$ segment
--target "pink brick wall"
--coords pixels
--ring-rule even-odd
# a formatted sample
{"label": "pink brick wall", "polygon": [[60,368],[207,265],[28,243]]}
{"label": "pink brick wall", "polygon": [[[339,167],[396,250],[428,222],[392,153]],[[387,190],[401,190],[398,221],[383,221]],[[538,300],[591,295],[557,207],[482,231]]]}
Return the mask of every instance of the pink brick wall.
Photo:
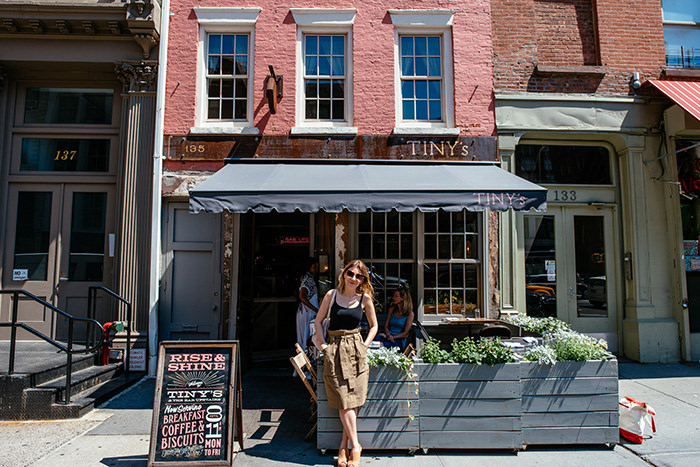
{"label": "pink brick wall", "polygon": [[[192,7],[262,7],[255,29],[254,88],[254,123],[264,135],[287,135],[295,123],[296,25],[289,8],[357,8],[353,31],[353,87],[354,123],[361,135],[389,135],[395,125],[394,59],[393,54],[394,30],[387,9],[451,9],[455,11],[452,33],[453,39],[455,122],[465,136],[494,135],[492,48],[489,0],[451,1],[426,1],[418,3],[411,1],[381,2],[376,0],[357,2],[305,1],[301,2],[273,0],[257,3],[240,1],[204,0],[172,0],[166,90],[165,134],[186,134],[195,123],[198,23]],[[277,113],[270,116],[264,95],[264,81],[270,64],[274,65],[276,73],[284,76],[284,98],[279,101]]]}

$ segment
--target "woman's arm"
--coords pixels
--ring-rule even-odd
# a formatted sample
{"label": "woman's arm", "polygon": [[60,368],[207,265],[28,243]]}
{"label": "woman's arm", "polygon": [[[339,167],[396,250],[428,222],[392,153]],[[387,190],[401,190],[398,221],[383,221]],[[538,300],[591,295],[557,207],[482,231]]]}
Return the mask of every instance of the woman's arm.
{"label": "woman's arm", "polygon": [[365,343],[366,346],[369,347],[369,345],[373,340],[377,333],[378,329],[378,323],[375,308],[372,299],[367,295],[363,293],[363,304],[368,323],[370,327]]}
{"label": "woman's arm", "polygon": [[393,336],[395,339],[406,338],[410,333],[411,328],[414,318],[414,313],[411,311],[408,316],[406,322],[403,332]]}
{"label": "woman's arm", "polygon": [[323,327],[323,322],[328,314],[329,308],[333,293],[335,289],[332,289],[327,292],[323,299],[314,322],[315,332],[313,342],[320,351],[323,351],[327,345],[324,340]]}
{"label": "woman's arm", "polygon": [[318,308],[311,303],[308,299],[308,289],[305,287],[301,287],[299,293],[299,299],[302,303],[315,312],[318,312]]}
{"label": "woman's arm", "polygon": [[394,305],[393,305],[388,308],[387,316],[384,325],[384,332],[386,337],[390,336],[389,326],[390,322],[390,319],[393,313]]}

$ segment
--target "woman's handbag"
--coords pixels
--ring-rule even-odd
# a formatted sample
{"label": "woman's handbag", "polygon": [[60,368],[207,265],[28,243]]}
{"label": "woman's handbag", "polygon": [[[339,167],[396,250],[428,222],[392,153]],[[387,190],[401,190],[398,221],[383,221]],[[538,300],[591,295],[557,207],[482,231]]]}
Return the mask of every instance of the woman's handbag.
{"label": "woman's handbag", "polygon": [[642,444],[645,435],[652,436],[656,431],[654,418],[655,414],[655,410],[643,402],[640,402],[630,397],[623,397],[619,402],[619,427],[621,436],[633,443]]}

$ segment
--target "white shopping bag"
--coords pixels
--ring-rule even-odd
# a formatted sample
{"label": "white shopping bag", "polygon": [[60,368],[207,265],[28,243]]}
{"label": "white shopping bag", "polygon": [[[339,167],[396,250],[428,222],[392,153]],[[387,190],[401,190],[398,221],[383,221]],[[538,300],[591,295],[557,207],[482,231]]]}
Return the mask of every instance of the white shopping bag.
{"label": "white shopping bag", "polygon": [[630,397],[623,397],[619,402],[619,421],[620,435],[624,438],[634,443],[641,444],[645,436],[651,437],[656,431],[654,418],[655,414],[655,410],[643,402],[640,402]]}

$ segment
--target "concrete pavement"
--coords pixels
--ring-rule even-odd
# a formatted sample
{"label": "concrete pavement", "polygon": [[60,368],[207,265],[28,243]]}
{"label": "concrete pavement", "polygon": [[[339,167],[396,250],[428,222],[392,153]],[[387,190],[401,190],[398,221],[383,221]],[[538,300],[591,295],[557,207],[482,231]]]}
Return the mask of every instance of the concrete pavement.
{"label": "concrete pavement", "polygon": [[[610,466],[700,466],[700,367],[680,364],[650,364],[620,363],[620,393],[648,403],[657,411],[657,435],[640,445],[624,443],[611,450],[598,446],[538,448],[532,447],[515,455],[509,452],[431,451],[410,456],[406,453],[365,452],[362,465],[448,467],[465,465],[543,466],[555,464],[573,466],[605,465]],[[0,466],[30,465],[55,467],[68,466],[145,466],[147,458],[154,388],[154,379],[144,379],[139,383],[79,420],[36,422],[0,422]],[[236,455],[234,466],[272,466],[294,465],[325,466],[334,464],[333,454],[321,455],[312,443],[302,441],[308,427],[304,422],[304,412],[308,398],[301,383],[291,377],[289,369],[261,368],[244,375],[244,414],[245,450]]]}

